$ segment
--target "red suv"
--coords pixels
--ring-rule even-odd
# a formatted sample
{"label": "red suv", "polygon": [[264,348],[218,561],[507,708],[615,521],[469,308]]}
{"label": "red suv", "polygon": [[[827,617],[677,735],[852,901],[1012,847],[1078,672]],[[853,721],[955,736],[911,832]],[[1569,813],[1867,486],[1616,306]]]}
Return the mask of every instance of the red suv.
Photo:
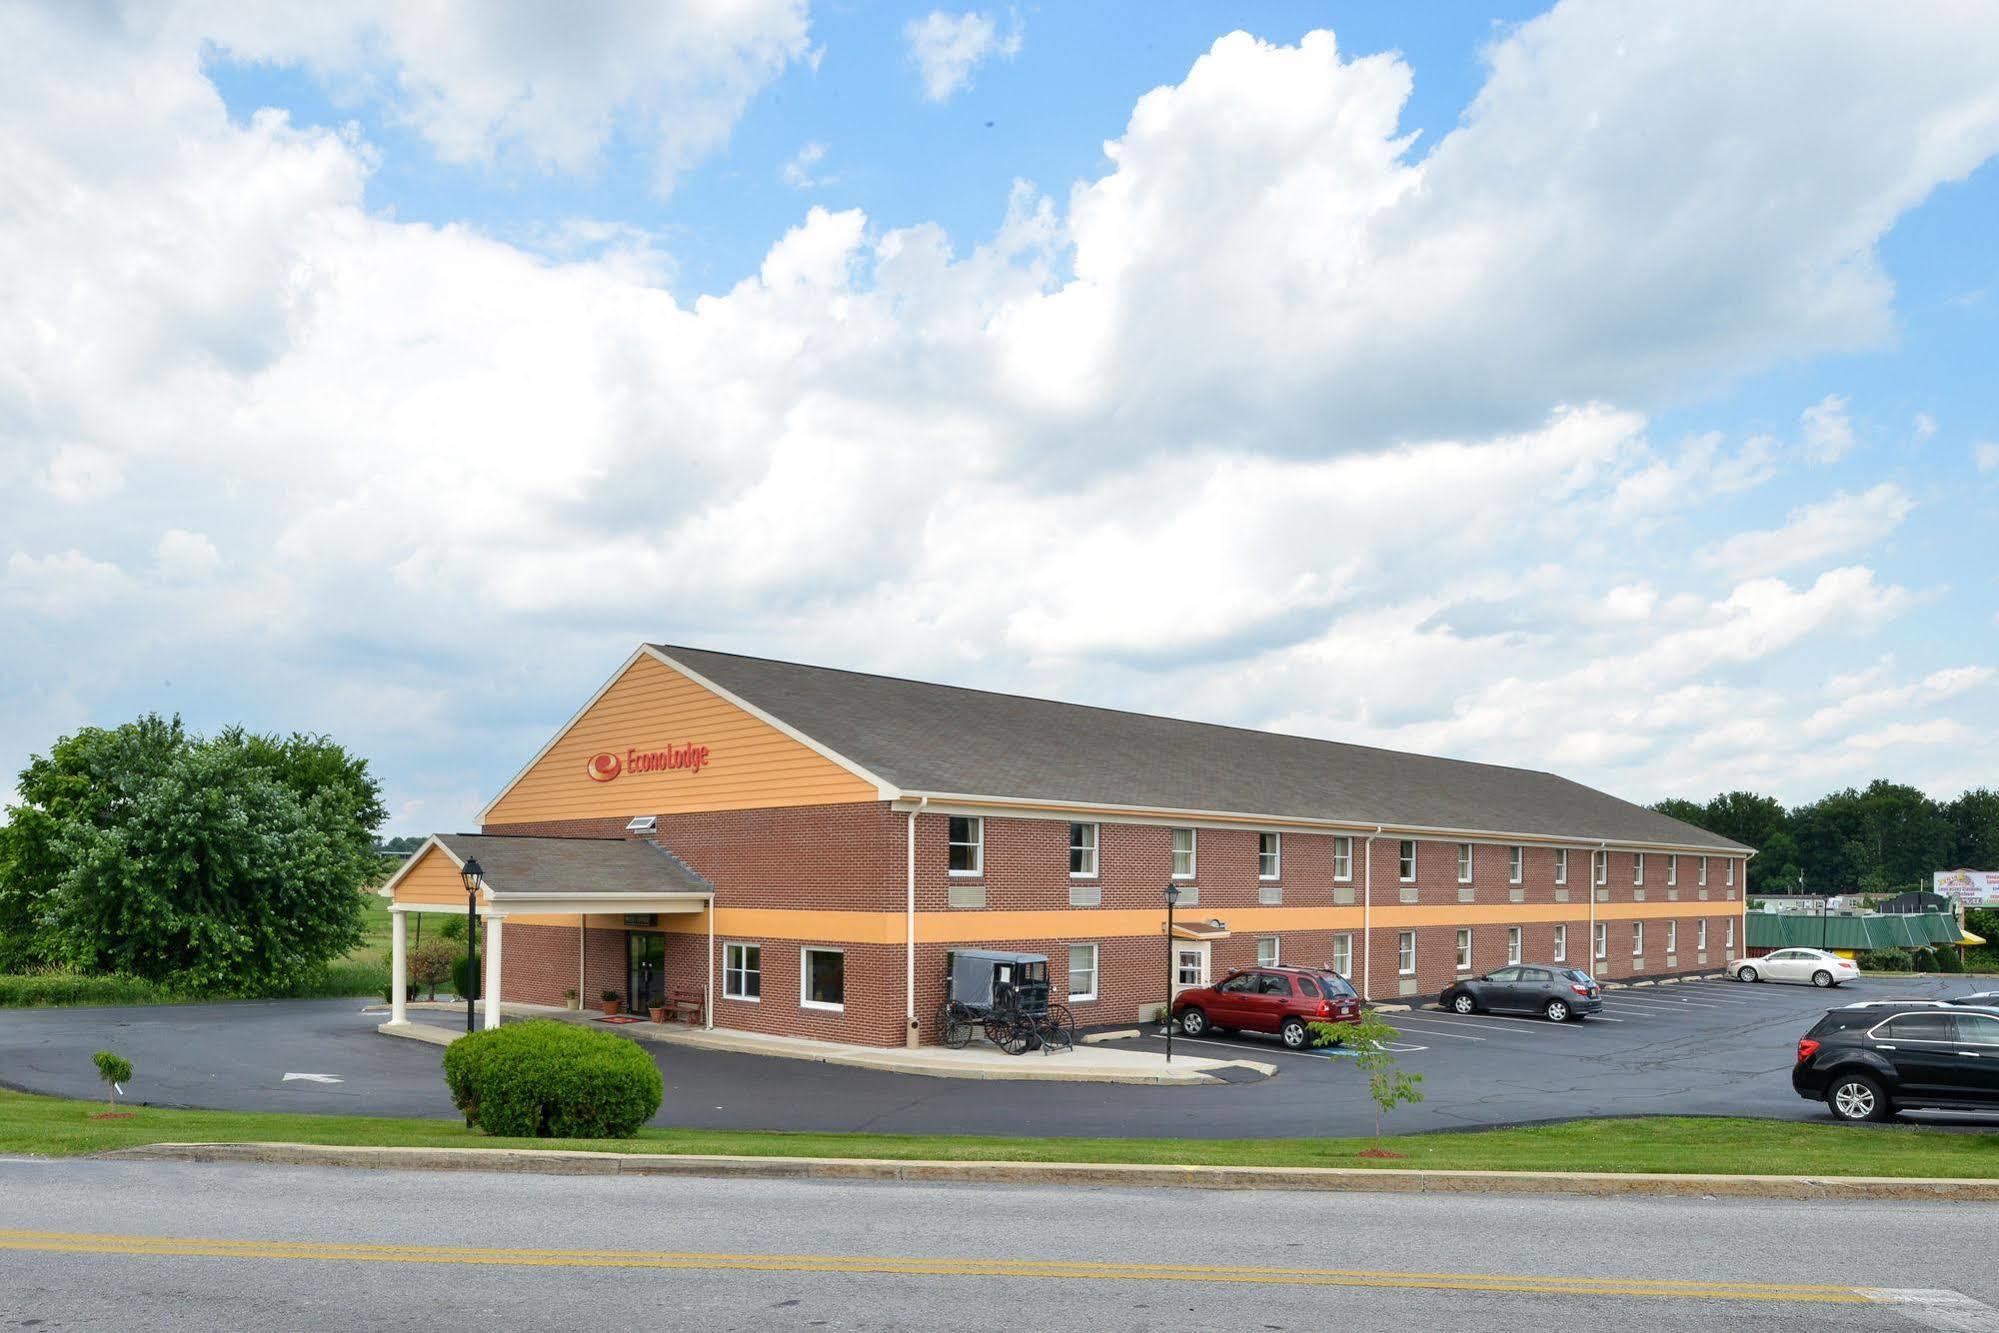
{"label": "red suv", "polygon": [[1361,1005],[1357,993],[1344,978],[1328,970],[1275,967],[1236,970],[1216,985],[1182,991],[1173,1001],[1172,1014],[1188,1037],[1238,1030],[1278,1034],[1287,1048],[1304,1049],[1313,1044],[1309,1023],[1347,1021],[1357,1018]]}

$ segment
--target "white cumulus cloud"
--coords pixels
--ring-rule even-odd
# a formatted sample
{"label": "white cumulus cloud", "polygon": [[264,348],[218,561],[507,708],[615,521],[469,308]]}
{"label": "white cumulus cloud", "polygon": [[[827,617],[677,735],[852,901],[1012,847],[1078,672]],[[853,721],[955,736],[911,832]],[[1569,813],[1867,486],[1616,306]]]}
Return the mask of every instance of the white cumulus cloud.
{"label": "white cumulus cloud", "polygon": [[918,69],[926,99],[942,103],[970,84],[975,68],[996,56],[1012,58],[1021,48],[1022,34],[1017,18],[1004,34],[991,16],[975,11],[953,14],[938,9],[906,24],[903,32],[910,58]]}
{"label": "white cumulus cloud", "polygon": [[1856,496],[1840,492],[1827,501],[1795,509],[1780,528],[1738,533],[1701,554],[1706,565],[1744,578],[1822,563],[1828,559],[1876,545],[1896,529],[1912,510],[1915,502],[1901,487],[1885,481]]}

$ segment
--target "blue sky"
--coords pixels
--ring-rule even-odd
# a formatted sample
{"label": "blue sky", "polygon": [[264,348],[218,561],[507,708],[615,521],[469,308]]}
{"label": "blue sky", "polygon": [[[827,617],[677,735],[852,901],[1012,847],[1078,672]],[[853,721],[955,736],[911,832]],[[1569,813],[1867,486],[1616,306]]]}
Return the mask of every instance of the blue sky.
{"label": "blue sky", "polygon": [[1727,5],[1105,5],[967,9],[753,0],[712,21],[681,5],[603,5],[576,22],[536,6],[354,6],[316,16],[201,6],[19,7],[0,18],[10,209],[0,209],[0,286],[16,315],[0,361],[0,607],[15,632],[0,674],[0,775],[75,726],[176,709],[195,725],[327,730],[373,758],[400,833],[458,827],[641,639],[677,641],[1556,769],[1640,801],[1749,785],[1795,800],[1885,774],[1946,794],[1992,781],[1999,601],[1989,535],[1999,523],[1997,18],[1980,6],[1774,5],[1748,22]]}

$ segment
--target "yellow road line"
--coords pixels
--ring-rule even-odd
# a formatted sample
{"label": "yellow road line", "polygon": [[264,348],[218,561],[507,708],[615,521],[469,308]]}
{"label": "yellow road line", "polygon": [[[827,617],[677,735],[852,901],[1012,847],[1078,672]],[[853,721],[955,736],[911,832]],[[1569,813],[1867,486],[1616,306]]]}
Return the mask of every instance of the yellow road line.
{"label": "yellow road line", "polygon": [[717,1271],[844,1273],[915,1276],[985,1276],[1066,1280],[1120,1280],[1496,1292],[1806,1303],[1864,1303],[1868,1298],[1853,1287],[1663,1279],[1479,1274],[1158,1264],[1042,1259],[952,1258],[582,1250],[498,1249],[359,1242],[287,1241],[0,1230],[0,1251],[87,1254],[115,1256],[492,1265],[531,1268],[606,1268]]}

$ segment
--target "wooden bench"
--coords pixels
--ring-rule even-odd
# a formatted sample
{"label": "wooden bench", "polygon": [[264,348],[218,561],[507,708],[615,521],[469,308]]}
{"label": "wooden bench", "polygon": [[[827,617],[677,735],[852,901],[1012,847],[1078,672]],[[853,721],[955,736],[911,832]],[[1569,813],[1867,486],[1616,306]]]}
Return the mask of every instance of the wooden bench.
{"label": "wooden bench", "polygon": [[705,990],[700,987],[672,987],[666,995],[666,1021],[671,1022],[679,1021],[697,1025],[703,1022],[705,1007]]}

